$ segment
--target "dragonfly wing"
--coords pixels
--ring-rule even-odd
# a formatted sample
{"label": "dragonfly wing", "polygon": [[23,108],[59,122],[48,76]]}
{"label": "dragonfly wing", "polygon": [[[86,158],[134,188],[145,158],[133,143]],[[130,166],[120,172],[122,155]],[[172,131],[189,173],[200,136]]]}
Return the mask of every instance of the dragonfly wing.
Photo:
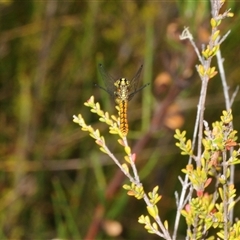
{"label": "dragonfly wing", "polygon": [[114,85],[115,81],[114,77],[113,77],[106,72],[102,64],[99,64],[99,69],[100,73],[105,85],[106,89],[102,87],[99,87],[109,93],[113,98],[114,96],[115,87]]}
{"label": "dragonfly wing", "polygon": [[130,91],[129,91],[130,93],[128,97],[129,102],[132,99],[136,92],[137,92],[142,89],[141,87],[139,90],[137,89],[139,80],[139,77],[141,73],[143,66],[142,64],[139,69],[133,78],[130,83]]}

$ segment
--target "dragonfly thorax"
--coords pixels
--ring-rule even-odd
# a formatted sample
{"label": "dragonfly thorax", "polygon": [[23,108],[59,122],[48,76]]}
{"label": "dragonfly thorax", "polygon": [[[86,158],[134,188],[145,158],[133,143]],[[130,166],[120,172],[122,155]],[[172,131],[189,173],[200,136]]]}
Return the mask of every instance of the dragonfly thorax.
{"label": "dragonfly thorax", "polygon": [[115,90],[114,94],[116,97],[116,101],[117,103],[122,100],[128,100],[129,93],[130,87],[130,82],[125,78],[120,78],[122,79],[118,79],[114,84],[116,88],[116,92]]}

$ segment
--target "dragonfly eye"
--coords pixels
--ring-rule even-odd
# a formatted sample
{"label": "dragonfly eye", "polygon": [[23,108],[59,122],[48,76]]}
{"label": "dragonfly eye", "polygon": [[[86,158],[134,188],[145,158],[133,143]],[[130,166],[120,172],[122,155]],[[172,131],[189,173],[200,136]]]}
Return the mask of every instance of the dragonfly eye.
{"label": "dragonfly eye", "polygon": [[115,87],[118,88],[121,86],[121,81],[119,80],[117,80],[114,84]]}

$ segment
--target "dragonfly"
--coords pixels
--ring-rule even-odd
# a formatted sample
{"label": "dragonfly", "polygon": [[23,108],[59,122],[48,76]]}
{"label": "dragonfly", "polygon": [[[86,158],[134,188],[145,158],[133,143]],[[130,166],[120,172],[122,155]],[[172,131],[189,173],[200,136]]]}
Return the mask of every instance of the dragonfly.
{"label": "dragonfly", "polygon": [[133,80],[128,80],[127,78],[123,78],[117,79],[108,74],[105,70],[102,64],[99,64],[99,70],[101,74],[103,80],[105,84],[105,88],[100,86],[97,87],[99,87],[105,91],[112,97],[116,100],[115,101],[119,108],[120,127],[121,133],[122,131],[123,136],[127,136],[128,130],[127,112],[128,106],[128,102],[132,99],[135,94],[150,84],[151,83],[148,83],[139,88],[138,87],[139,76],[140,76],[143,66],[142,64],[139,69],[135,75],[132,79]]}

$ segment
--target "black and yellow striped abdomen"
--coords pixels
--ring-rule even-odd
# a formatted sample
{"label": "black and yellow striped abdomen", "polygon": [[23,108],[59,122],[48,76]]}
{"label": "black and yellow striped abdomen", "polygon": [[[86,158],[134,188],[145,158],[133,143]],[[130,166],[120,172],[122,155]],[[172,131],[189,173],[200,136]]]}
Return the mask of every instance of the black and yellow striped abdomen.
{"label": "black and yellow striped abdomen", "polygon": [[120,129],[123,135],[126,136],[128,132],[128,128],[127,113],[127,107],[128,101],[126,100],[120,100],[118,104],[119,104],[119,109],[120,125]]}

